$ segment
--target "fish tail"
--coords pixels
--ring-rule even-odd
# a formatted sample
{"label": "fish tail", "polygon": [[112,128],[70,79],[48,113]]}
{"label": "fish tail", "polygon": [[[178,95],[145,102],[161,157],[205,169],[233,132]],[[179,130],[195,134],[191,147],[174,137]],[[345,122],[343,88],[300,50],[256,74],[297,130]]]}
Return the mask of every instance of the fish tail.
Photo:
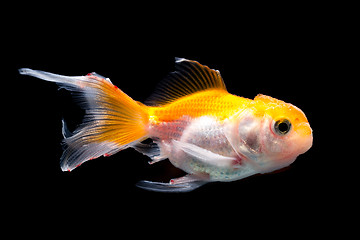
{"label": "fish tail", "polygon": [[78,76],[72,77],[59,75],[37,70],[23,68],[19,70],[20,74],[33,76],[48,81],[55,82],[66,89],[76,93],[80,96],[80,105],[87,111],[83,122],[72,134],[68,131],[63,121],[63,130],[65,149],[61,158],[60,164],[63,171],[70,171],[82,164],[83,162],[103,156],[108,156],[135,144],[140,141],[146,138],[148,134],[147,125],[149,120],[148,107],[132,99],[117,87],[111,83],[110,79],[101,76],[95,73],[92,73],[85,76]]}

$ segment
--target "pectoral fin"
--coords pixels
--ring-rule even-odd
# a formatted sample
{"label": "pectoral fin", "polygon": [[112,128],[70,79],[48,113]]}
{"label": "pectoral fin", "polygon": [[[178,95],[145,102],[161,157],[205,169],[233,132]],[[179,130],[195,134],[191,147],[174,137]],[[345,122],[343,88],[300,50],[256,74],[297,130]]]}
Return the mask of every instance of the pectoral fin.
{"label": "pectoral fin", "polygon": [[218,167],[228,167],[233,165],[234,161],[236,161],[236,157],[228,157],[214,153],[206,149],[200,147],[193,144],[179,141],[173,140],[173,143],[175,147],[179,148],[185,152],[186,153],[192,156],[198,160],[204,163],[212,165]]}

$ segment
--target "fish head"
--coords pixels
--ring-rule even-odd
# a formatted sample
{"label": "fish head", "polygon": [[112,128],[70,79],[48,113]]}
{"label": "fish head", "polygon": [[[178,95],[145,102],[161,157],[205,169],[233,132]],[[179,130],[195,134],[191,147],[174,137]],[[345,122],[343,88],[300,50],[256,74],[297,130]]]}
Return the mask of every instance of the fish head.
{"label": "fish head", "polygon": [[259,139],[259,153],[258,158],[259,164],[264,166],[265,168],[264,172],[270,172],[287,166],[294,162],[298,155],[303,154],[311,148],[313,140],[312,130],[306,117],[302,110],[292,104],[284,102],[268,96],[259,94],[255,97],[253,114],[258,121],[261,121],[261,126],[258,131]]}

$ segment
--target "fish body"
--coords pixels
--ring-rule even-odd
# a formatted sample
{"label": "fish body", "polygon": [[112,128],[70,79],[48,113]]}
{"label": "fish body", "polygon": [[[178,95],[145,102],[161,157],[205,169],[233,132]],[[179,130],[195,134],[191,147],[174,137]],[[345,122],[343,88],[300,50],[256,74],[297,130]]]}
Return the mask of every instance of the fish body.
{"label": "fish body", "polygon": [[[163,155],[167,157],[173,165],[191,174],[205,174],[208,179],[214,181],[227,181],[234,180],[241,177],[241,172],[235,165],[241,163],[236,153],[226,138],[225,131],[229,117],[250,103],[250,100],[232,95],[225,91],[213,90],[209,90],[192,95],[163,107],[156,108],[151,110],[150,121],[148,126],[150,138],[155,139],[161,150]],[[205,162],[198,158],[207,158]]]}
{"label": "fish body", "polygon": [[[259,173],[267,173],[287,166],[293,162],[297,156],[307,151],[312,146],[312,131],[304,113],[297,107],[271,97],[259,94],[253,100],[230,94],[227,90],[219,72],[211,69],[195,61],[177,58],[174,72],[170,73],[160,84],[155,92],[145,104],[135,101],[111,83],[109,79],[93,73],[86,76],[70,77],[29,69],[20,69],[20,73],[55,82],[66,89],[80,93],[86,113],[84,121],[74,133],[70,134],[64,123],[63,131],[66,148],[61,159],[61,169],[70,171],[88,160],[113,154],[123,149],[130,147],[150,157],[152,163],[168,159],[176,167],[188,173],[183,177],[173,179],[168,183],[141,181],[136,185],[147,190],[170,192],[183,192],[190,191],[208,182],[217,181],[235,181]],[[151,138],[154,142],[150,144],[142,143],[146,138]]]}

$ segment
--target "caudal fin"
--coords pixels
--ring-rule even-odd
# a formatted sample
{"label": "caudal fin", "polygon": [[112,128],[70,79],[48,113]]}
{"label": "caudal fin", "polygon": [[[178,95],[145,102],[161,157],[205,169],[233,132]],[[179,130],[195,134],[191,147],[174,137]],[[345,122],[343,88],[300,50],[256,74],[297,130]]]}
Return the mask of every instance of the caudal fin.
{"label": "caudal fin", "polygon": [[82,76],[69,77],[26,68],[19,69],[20,74],[33,76],[48,81],[55,82],[66,89],[75,92],[80,93],[81,105],[86,111],[83,123],[71,134],[66,129],[65,125],[63,131],[66,132],[64,142],[66,146],[60,161],[62,171],[70,171],[85,162],[103,155],[108,156],[146,138],[147,134],[146,126],[148,119],[148,114],[147,107],[135,101],[114,85],[111,83],[110,79],[105,78],[95,73]]}

